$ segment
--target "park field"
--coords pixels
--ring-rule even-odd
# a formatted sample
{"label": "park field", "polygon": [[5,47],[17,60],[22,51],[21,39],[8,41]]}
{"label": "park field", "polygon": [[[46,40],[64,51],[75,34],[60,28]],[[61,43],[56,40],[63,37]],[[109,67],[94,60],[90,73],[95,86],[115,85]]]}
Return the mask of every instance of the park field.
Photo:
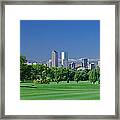
{"label": "park field", "polygon": [[58,85],[56,82],[52,82],[49,84],[41,84],[25,83],[20,83],[20,99],[23,100],[100,100],[100,85],[98,84],[92,84],[88,82],[81,82],[77,83],[72,81],[70,83],[62,82],[61,81]]}

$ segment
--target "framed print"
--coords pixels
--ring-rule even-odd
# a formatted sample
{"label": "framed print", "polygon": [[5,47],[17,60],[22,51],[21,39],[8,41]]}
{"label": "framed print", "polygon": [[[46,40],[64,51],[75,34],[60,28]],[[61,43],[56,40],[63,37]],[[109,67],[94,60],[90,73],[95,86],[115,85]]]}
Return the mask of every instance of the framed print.
{"label": "framed print", "polygon": [[119,12],[120,6],[118,1],[109,0],[97,1],[80,1],[11,1],[1,2],[1,67],[1,118],[4,119],[73,119],[119,119],[119,58]]}

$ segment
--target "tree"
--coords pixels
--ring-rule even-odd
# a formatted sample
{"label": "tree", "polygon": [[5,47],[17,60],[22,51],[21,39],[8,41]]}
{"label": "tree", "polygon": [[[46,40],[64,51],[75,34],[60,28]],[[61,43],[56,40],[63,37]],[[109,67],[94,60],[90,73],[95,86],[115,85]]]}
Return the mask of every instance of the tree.
{"label": "tree", "polygon": [[55,76],[55,80],[57,83],[57,85],[60,81],[60,76],[59,69],[56,67],[54,71],[55,71],[54,78]]}
{"label": "tree", "polygon": [[78,83],[81,79],[82,81],[82,70],[79,70],[75,72],[74,80]]}
{"label": "tree", "polygon": [[74,81],[74,79],[75,71],[71,69],[69,69],[69,77],[70,81]]}
{"label": "tree", "polygon": [[21,55],[20,58],[20,65],[22,65],[26,63],[27,62],[26,57]]}
{"label": "tree", "polygon": [[54,69],[51,67],[49,71],[49,76],[52,82],[53,82],[55,77],[54,74]]}
{"label": "tree", "polygon": [[96,74],[99,85],[100,83],[100,67],[98,65],[96,69]]}
{"label": "tree", "polygon": [[27,76],[26,75],[27,69],[27,65],[25,64],[26,62],[27,61],[25,56],[20,56],[20,79],[21,81],[25,81]]}
{"label": "tree", "polygon": [[31,70],[32,74],[32,80],[36,80],[41,78],[40,73],[40,68],[39,64],[34,64],[36,65],[32,65],[32,72]]}
{"label": "tree", "polygon": [[66,68],[66,78],[68,84],[70,80],[70,72],[69,68]]}
{"label": "tree", "polygon": [[39,74],[40,78],[38,79],[42,79],[43,75],[43,72],[45,68],[43,67],[46,67],[42,64],[40,64],[39,67]]}
{"label": "tree", "polygon": [[27,65],[27,72],[26,73],[28,74],[26,74],[28,78],[27,79],[27,80],[31,80],[32,82],[34,73],[33,65]]}
{"label": "tree", "polygon": [[96,70],[94,69],[90,71],[89,72],[89,81],[94,84],[97,80]]}
{"label": "tree", "polygon": [[87,70],[82,70],[81,73],[81,81],[85,81],[89,79],[88,78]]}

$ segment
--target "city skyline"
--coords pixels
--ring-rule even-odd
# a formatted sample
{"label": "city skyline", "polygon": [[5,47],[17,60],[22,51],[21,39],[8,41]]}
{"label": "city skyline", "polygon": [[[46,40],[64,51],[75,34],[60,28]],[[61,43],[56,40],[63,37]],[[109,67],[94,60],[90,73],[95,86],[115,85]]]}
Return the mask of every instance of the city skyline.
{"label": "city skyline", "polygon": [[[25,56],[28,61],[38,62],[39,63],[39,62],[45,62],[46,61],[52,60],[52,55],[51,54],[53,54],[53,52],[56,52],[57,53],[57,58],[58,58],[58,60],[61,60],[62,65],[63,64],[64,58],[65,57],[65,61],[67,59],[67,60],[80,60],[80,59],[101,60],[99,58],[79,57],[78,58],[71,58],[69,57],[69,53],[65,51],[61,51],[61,52],[55,50],[52,50],[50,55],[49,58],[41,61],[38,61],[34,59],[29,59]],[[65,54],[64,57],[63,57],[63,54],[62,53],[64,53]],[[66,57],[66,54],[67,54],[67,57]],[[62,58],[63,57],[63,58]]]}
{"label": "city skyline", "polygon": [[74,69],[78,68],[79,69],[95,69],[98,65],[100,68],[100,61],[101,60],[97,59],[81,58],[76,61],[77,60],[73,59],[70,60],[68,56],[68,52],[64,51],[63,50],[60,54],[60,57],[58,57],[58,51],[53,50],[51,53],[51,58],[43,62],[31,61],[31,63],[28,59],[26,62],[28,65],[37,64],[43,64],[48,67],[50,68],[51,67],[61,67]]}
{"label": "city skyline", "polygon": [[75,58],[75,59],[87,57],[88,58],[94,58],[99,59],[100,53],[100,21],[98,20],[21,20],[20,23],[20,51],[21,55],[26,56],[28,60],[29,59],[40,61],[47,60],[51,58],[51,51],[54,50],[61,52],[64,51],[69,52],[69,58]]}

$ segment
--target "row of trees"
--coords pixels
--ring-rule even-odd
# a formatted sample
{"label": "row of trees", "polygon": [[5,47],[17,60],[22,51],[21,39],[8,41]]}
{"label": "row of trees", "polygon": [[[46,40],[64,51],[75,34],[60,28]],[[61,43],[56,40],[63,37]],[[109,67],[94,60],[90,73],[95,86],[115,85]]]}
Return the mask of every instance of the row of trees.
{"label": "row of trees", "polygon": [[80,81],[85,81],[89,80],[91,83],[95,83],[97,80],[100,84],[100,78],[99,80],[100,74],[100,69],[98,66],[96,69],[88,70],[89,69],[81,70],[73,70],[69,68],[59,67],[52,67],[50,68],[45,65],[41,64],[37,64],[27,65],[26,62],[26,57],[22,56],[20,56],[20,78],[22,82],[25,81],[29,81],[27,80],[43,84],[44,83],[56,82],[59,83],[61,81],[66,81],[68,83],[71,81],[76,81],[78,83]]}

